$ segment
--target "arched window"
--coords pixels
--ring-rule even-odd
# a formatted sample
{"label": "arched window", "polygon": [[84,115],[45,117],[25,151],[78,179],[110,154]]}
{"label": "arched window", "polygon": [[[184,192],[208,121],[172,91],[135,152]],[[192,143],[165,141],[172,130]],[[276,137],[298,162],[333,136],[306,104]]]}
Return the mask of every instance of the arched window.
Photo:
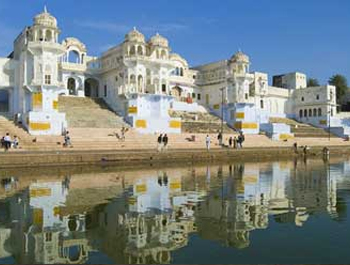
{"label": "arched window", "polygon": [[317,115],[317,109],[315,107],[313,110],[313,116],[316,117]]}
{"label": "arched window", "polygon": [[143,55],[143,50],[142,46],[138,46],[138,47],[137,51],[138,55]]}
{"label": "arched window", "polygon": [[53,35],[51,30],[47,30],[46,32],[45,41],[50,42],[53,40]]}
{"label": "arched window", "polygon": [[78,51],[74,50],[70,50],[72,51],[69,51],[68,56],[68,62],[71,63],[78,64],[79,62],[80,55],[79,55]]}
{"label": "arched window", "polygon": [[69,95],[76,95],[76,82],[74,78],[68,78],[67,85],[67,87]]}
{"label": "arched window", "polygon": [[167,51],[163,50],[161,52],[161,58],[164,59],[166,58],[166,52]]}
{"label": "arched window", "polygon": [[318,110],[318,115],[319,117],[322,116],[322,109],[320,107]]}
{"label": "arched window", "polygon": [[180,68],[180,76],[184,76],[184,73],[183,68]]}
{"label": "arched window", "polygon": [[262,100],[260,100],[260,108],[263,109],[264,107],[264,101]]}
{"label": "arched window", "polygon": [[304,117],[308,117],[306,108],[304,111]]}
{"label": "arched window", "polygon": [[165,81],[163,78],[161,87],[162,93],[166,93],[167,91],[166,79]]}
{"label": "arched window", "polygon": [[141,94],[143,91],[143,79],[142,75],[139,75],[138,78],[138,90]]}
{"label": "arched window", "polygon": [[303,118],[303,110],[299,110],[299,117],[302,118]]}
{"label": "arched window", "polygon": [[312,117],[312,109],[309,109],[309,117]]}
{"label": "arched window", "polygon": [[136,53],[136,47],[135,46],[131,46],[130,50],[129,55],[135,55]]}
{"label": "arched window", "polygon": [[136,79],[135,75],[131,75],[130,78],[130,84],[136,84]]}
{"label": "arched window", "polygon": [[38,40],[41,41],[45,40],[43,38],[43,30],[39,30],[38,36]]}

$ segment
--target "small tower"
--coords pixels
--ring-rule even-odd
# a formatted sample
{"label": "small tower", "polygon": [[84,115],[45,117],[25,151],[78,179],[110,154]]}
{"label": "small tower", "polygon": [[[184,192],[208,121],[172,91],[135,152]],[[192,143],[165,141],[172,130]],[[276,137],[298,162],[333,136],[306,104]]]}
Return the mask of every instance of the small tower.
{"label": "small tower", "polygon": [[239,50],[237,53],[232,56],[230,60],[231,64],[232,73],[235,74],[244,74],[249,73],[249,69],[250,63],[249,57],[245,54],[243,53]]}
{"label": "small tower", "polygon": [[58,113],[58,95],[66,92],[62,86],[59,68],[59,60],[65,52],[65,47],[57,42],[60,31],[57,25],[57,21],[55,17],[48,13],[45,7],[43,12],[34,17],[32,26],[28,28],[28,37],[27,44],[21,52],[21,57],[26,68],[25,86],[30,89],[25,90],[25,106],[27,106],[23,114],[25,118],[24,124],[27,128],[30,134],[35,135],[60,135],[66,126],[65,113]]}
{"label": "small tower", "polygon": [[34,17],[33,22],[32,31],[33,41],[48,42],[58,43],[58,38],[60,31],[57,26],[57,22],[56,18],[49,13],[48,12],[46,6],[45,6],[43,12]]}

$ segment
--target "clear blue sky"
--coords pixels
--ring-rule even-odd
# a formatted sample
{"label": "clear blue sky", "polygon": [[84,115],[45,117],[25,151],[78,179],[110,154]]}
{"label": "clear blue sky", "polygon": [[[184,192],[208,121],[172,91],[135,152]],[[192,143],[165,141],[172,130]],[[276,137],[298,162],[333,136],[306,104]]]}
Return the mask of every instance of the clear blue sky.
{"label": "clear blue sky", "polygon": [[5,56],[12,50],[12,42],[24,26],[31,25],[33,16],[43,10],[45,3],[50,13],[56,17],[62,31],[61,38],[72,36],[76,37],[86,44],[91,55],[98,55],[109,47],[120,43],[127,32],[135,26],[148,37],[158,32],[167,37],[174,52],[181,54],[192,66],[228,58],[240,48],[251,57],[252,70],[266,72],[271,75],[294,71],[300,71],[325,83],[332,74],[339,73],[350,79],[350,0],[344,0],[203,0],[180,0],[172,1],[150,0],[144,1],[102,0],[0,0],[0,56]]}

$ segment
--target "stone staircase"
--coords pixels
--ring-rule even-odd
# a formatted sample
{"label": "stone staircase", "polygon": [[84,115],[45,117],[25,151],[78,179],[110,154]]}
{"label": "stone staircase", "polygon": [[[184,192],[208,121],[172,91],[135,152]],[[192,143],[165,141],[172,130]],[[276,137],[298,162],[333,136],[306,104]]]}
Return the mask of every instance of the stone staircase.
{"label": "stone staircase", "polygon": [[119,116],[110,109],[103,99],[96,98],[80,97],[64,96],[60,96],[58,105],[59,107],[59,112],[65,112],[69,128],[114,128],[129,127],[127,123]]}
{"label": "stone staircase", "polygon": [[[295,134],[293,135],[298,138],[328,138],[330,134],[326,130],[321,128],[315,127],[311,125],[303,123],[300,123],[292,119],[284,118],[270,118],[270,122],[273,123],[284,123],[291,126],[291,132]],[[333,134],[331,134],[331,138],[335,138],[338,137]]]}
{"label": "stone staircase", "polygon": [[13,119],[8,116],[0,115],[0,138],[1,138],[7,134],[8,132],[10,135],[12,139],[15,135],[19,137],[20,141],[20,143],[24,143],[28,144],[32,142],[35,137],[31,136],[24,128],[19,125],[15,125]]}
{"label": "stone staircase", "polygon": [[[182,133],[208,133],[213,134],[218,133],[221,129],[221,119],[216,116],[209,113],[202,113],[196,112],[196,113],[180,111],[170,111],[170,116],[174,118],[182,118]],[[236,132],[231,128],[224,122],[224,133],[236,134]]]}

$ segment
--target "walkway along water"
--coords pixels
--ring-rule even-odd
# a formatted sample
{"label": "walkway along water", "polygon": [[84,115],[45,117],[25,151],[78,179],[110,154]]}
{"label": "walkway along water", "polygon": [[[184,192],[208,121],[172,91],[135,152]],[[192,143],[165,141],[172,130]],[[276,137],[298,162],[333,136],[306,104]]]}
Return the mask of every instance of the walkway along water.
{"label": "walkway along water", "polygon": [[[143,165],[163,163],[172,163],[185,162],[189,163],[215,161],[253,161],[286,159],[300,156],[301,157],[305,156],[304,152],[301,149],[297,154],[293,147],[271,147],[269,148],[248,148],[236,150],[230,149],[215,149],[208,152],[204,149],[191,150],[175,149],[160,153],[155,150],[94,151],[77,151],[45,152],[25,152],[0,154],[0,168],[23,167],[50,166],[87,165],[98,165],[111,164],[127,166],[128,165]],[[343,155],[350,154],[350,148],[342,146],[328,146],[330,156]],[[323,157],[323,146],[318,147],[313,147],[307,152],[306,157]]]}

